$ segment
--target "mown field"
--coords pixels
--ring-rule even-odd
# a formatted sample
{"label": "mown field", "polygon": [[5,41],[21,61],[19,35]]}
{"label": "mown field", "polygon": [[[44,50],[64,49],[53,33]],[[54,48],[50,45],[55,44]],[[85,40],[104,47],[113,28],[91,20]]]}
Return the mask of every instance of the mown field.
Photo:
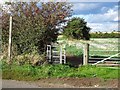
{"label": "mown field", "polygon": [[104,56],[109,56],[114,55],[118,53],[118,49],[119,45],[118,42],[118,38],[102,38],[104,39],[98,38],[91,38],[90,47],[90,55]]}

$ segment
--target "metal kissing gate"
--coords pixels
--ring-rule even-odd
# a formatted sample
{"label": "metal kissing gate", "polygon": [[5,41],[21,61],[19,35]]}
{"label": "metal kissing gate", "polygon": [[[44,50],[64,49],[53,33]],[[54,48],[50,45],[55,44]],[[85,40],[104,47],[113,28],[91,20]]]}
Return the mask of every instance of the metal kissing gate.
{"label": "metal kissing gate", "polygon": [[58,64],[56,63],[65,64],[66,62],[66,57],[65,44],[64,46],[60,45],[60,47],[58,46],[47,45],[47,59],[49,63],[53,63]]}

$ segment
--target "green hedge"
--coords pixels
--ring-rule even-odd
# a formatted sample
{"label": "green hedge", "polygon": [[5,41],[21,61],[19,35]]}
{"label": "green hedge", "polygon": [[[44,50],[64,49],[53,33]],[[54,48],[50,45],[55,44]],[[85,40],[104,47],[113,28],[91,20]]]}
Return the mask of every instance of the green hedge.
{"label": "green hedge", "polygon": [[100,32],[99,33],[97,32],[95,33],[91,33],[90,36],[92,38],[120,38],[120,33],[116,33],[112,32],[113,33],[106,33],[108,32],[104,33]]}

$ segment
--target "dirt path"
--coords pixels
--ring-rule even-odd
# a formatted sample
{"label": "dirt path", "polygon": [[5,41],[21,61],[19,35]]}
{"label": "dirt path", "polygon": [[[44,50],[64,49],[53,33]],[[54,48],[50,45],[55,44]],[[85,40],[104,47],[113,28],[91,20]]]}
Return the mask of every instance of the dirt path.
{"label": "dirt path", "polygon": [[41,85],[41,87],[54,88],[118,88],[118,80],[117,79],[105,80],[98,78],[49,78],[47,79],[40,79],[40,80],[35,82],[37,86]]}
{"label": "dirt path", "polygon": [[99,78],[45,78],[47,79],[42,79],[32,82],[34,81],[29,81],[27,82],[23,81],[7,80],[3,80],[3,88],[118,88],[118,80],[116,79],[107,80],[103,80]]}

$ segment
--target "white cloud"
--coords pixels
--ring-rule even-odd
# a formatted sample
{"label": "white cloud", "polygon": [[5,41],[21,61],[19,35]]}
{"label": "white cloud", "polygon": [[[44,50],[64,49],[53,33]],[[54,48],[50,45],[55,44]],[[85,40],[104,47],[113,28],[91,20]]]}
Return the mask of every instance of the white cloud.
{"label": "white cloud", "polygon": [[[119,2],[119,0],[66,0],[69,2]],[[61,1],[62,1],[63,0],[61,0]]]}
{"label": "white cloud", "polygon": [[72,6],[73,10],[77,10],[81,11],[85,10],[83,11],[88,10],[94,9],[100,6],[98,5],[100,4],[94,4],[96,3],[92,4],[94,3],[74,3],[73,6],[74,4],[73,8]]}
{"label": "white cloud", "polygon": [[120,20],[120,18],[116,17],[115,19],[114,17],[114,21],[116,21]]}
{"label": "white cloud", "polygon": [[114,30],[118,31],[118,23],[117,22],[115,23],[110,22],[108,23],[88,23],[88,26],[92,28],[91,31],[91,32],[102,31],[106,32],[110,32]]}
{"label": "white cloud", "polygon": [[[94,14],[82,15],[74,15],[71,17],[80,17],[84,18],[89,22],[97,22],[95,23],[104,22],[117,21],[118,21],[118,6],[116,6],[113,8],[108,9],[105,13]],[[104,8],[106,7],[102,8],[102,9],[106,9]]]}
{"label": "white cloud", "polygon": [[116,21],[118,21],[118,11],[115,11],[111,9],[109,9],[106,13],[102,14],[95,14],[81,15],[75,15],[71,17],[80,17],[84,18],[89,22],[97,22],[95,23],[103,22]]}
{"label": "white cloud", "polygon": [[118,30],[118,22],[116,21],[120,20],[120,17],[118,17],[118,6],[114,6],[113,8],[109,8],[103,7],[101,10],[107,11],[103,13],[104,12],[98,13],[100,14],[95,14],[81,15],[74,15],[71,17],[80,17],[86,19],[84,20],[88,22],[88,26],[92,28],[91,32],[96,31],[109,31]]}

